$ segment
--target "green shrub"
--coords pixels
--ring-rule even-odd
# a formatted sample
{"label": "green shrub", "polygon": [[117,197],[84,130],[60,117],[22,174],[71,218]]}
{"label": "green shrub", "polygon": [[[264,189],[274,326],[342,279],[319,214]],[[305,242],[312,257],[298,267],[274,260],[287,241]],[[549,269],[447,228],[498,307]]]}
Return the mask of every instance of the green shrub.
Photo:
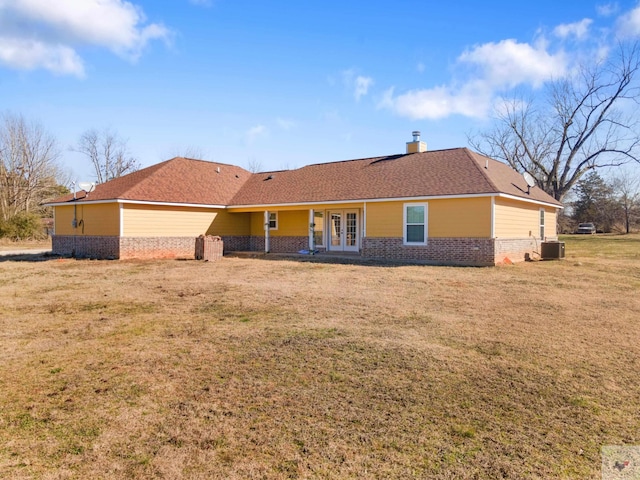
{"label": "green shrub", "polygon": [[14,240],[36,239],[44,237],[44,232],[40,216],[34,213],[21,212],[5,221],[0,220],[0,236]]}

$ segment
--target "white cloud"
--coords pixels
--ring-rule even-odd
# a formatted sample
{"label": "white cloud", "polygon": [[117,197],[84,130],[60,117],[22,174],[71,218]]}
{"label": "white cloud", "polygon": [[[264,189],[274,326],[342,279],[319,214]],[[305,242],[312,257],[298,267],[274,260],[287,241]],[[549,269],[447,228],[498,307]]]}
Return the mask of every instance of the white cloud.
{"label": "white cloud", "polygon": [[246,139],[248,143],[254,143],[258,138],[266,136],[268,134],[268,130],[266,126],[260,124],[250,128],[246,133]]}
{"label": "white cloud", "polygon": [[585,18],[578,22],[571,23],[558,25],[553,31],[556,36],[560,38],[565,39],[571,36],[575,37],[578,40],[582,40],[586,38],[589,32],[589,28],[593,21],[593,19]]}
{"label": "white cloud", "polygon": [[564,53],[550,54],[542,43],[535,46],[525,43],[519,43],[512,39],[508,39],[495,43],[489,43],[481,45],[463,53],[458,59],[459,62],[475,65],[481,70],[483,79],[491,85],[497,87],[514,87],[520,84],[529,84],[535,87],[552,78],[565,75],[567,70],[567,59]]}
{"label": "white cloud", "polygon": [[609,17],[615,14],[619,9],[619,7],[617,3],[613,2],[613,3],[604,4],[596,6],[596,10],[599,16],[605,17]]}
{"label": "white cloud", "polygon": [[37,68],[44,68],[56,74],[68,74],[80,77],[84,77],[84,69],[83,62],[73,49],[62,45],[50,45],[37,41],[33,40],[5,37],[0,36],[0,62],[4,63],[13,69],[30,70]]}
{"label": "white cloud", "polygon": [[[148,43],[154,40],[169,41],[171,33],[166,27],[158,23],[146,24],[146,19],[141,8],[125,0],[24,0],[0,0],[0,23],[3,28],[1,48],[9,49],[11,45],[22,44],[29,44],[33,47],[17,54],[20,58],[3,55],[0,59],[13,68],[42,68],[59,73],[79,74],[77,65],[82,62],[76,51],[79,46],[90,45],[106,48],[118,55],[131,61],[136,61]],[[49,56],[34,54],[42,51],[55,53]]]}
{"label": "white cloud", "polygon": [[370,87],[373,83],[373,79],[370,77],[358,76],[355,80],[355,90],[354,94],[356,101],[359,101],[361,97],[367,95],[368,91]]}
{"label": "white cloud", "polygon": [[419,62],[416,67],[416,69],[419,73],[423,73],[426,69],[425,63]]}
{"label": "white cloud", "polygon": [[356,101],[359,101],[361,97],[366,96],[368,93],[369,89],[374,82],[373,78],[355,74],[357,73],[355,69],[349,69],[341,72],[343,83],[348,89],[353,91],[353,94]]}
{"label": "white cloud", "polygon": [[640,35],[640,5],[639,5],[619,17],[618,17],[616,26],[618,35],[624,38],[635,37]]}
{"label": "white cloud", "polygon": [[429,119],[433,120],[447,117],[454,114],[458,114],[469,117],[481,118],[485,116],[490,109],[492,98],[491,93],[480,83],[474,82],[464,85],[461,89],[457,90],[449,86],[444,85],[428,89],[417,89],[395,96],[393,89],[387,90],[378,106],[384,108],[389,108],[399,115],[413,119]]}
{"label": "white cloud", "polygon": [[568,59],[562,51],[552,54],[547,51],[546,44],[541,41],[534,45],[522,43],[510,39],[494,43],[485,43],[464,52],[457,58],[457,67],[467,75],[466,81],[424,89],[416,89],[394,96],[394,89],[387,90],[378,105],[381,108],[387,108],[399,115],[414,119],[438,119],[457,114],[469,117],[483,118],[491,111],[498,93],[502,90],[524,85],[536,88],[548,80],[566,75],[568,71]]}
{"label": "white cloud", "polygon": [[189,0],[189,4],[190,3],[197,6],[207,7],[211,7],[213,3],[213,1],[211,0]]}
{"label": "white cloud", "polygon": [[276,122],[279,127],[284,130],[289,130],[296,126],[296,125],[295,121],[289,119],[278,117],[277,119],[276,117]]}

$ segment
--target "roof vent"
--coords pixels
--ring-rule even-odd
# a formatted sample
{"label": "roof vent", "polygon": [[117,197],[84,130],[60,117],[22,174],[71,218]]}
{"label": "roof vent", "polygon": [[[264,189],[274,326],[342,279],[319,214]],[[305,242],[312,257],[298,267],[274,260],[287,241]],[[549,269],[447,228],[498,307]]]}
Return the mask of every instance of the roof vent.
{"label": "roof vent", "polygon": [[407,142],[406,147],[406,154],[416,153],[427,152],[427,143],[420,140],[420,131],[413,131],[412,134],[413,138],[413,142]]}

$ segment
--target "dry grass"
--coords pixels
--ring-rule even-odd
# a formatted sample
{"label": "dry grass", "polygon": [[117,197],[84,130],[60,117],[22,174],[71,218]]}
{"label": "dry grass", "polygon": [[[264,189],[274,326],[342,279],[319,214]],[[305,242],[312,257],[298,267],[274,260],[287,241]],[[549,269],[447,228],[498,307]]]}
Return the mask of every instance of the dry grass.
{"label": "dry grass", "polygon": [[0,262],[0,478],[79,478],[228,478],[598,478],[602,444],[640,444],[640,360],[640,237],[567,237],[567,260],[482,269],[411,266],[361,266],[230,258],[211,264],[192,261],[92,261]]}
{"label": "dry grass", "polygon": [[16,250],[41,249],[51,249],[51,239],[49,238],[42,240],[35,240],[21,241],[17,242],[4,238],[0,238],[0,252],[12,250]]}

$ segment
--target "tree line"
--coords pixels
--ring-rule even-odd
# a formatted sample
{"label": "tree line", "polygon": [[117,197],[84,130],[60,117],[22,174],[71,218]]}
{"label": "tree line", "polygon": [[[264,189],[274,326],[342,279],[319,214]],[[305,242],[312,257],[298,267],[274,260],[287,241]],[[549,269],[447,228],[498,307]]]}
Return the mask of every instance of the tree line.
{"label": "tree line", "polygon": [[[38,237],[46,234],[41,220],[50,214],[42,204],[46,201],[69,192],[71,184],[69,173],[63,168],[61,161],[63,151],[57,139],[45,129],[41,123],[27,119],[22,115],[7,113],[0,116],[0,237],[7,237],[13,239],[22,239]],[[117,133],[109,129],[98,130],[90,129],[81,135],[77,144],[69,149],[82,153],[93,166],[97,182],[101,183],[139,169],[140,165],[136,158],[129,154],[126,140],[122,139]]]}
{"label": "tree line", "polygon": [[612,232],[621,233],[629,233],[640,228],[640,178],[623,174],[607,179],[603,178],[597,171],[591,171],[577,183],[575,191],[575,200],[566,204],[568,211],[562,221],[560,226],[564,233],[570,233],[576,230],[576,226],[581,223],[594,223],[598,232],[608,233]]}

